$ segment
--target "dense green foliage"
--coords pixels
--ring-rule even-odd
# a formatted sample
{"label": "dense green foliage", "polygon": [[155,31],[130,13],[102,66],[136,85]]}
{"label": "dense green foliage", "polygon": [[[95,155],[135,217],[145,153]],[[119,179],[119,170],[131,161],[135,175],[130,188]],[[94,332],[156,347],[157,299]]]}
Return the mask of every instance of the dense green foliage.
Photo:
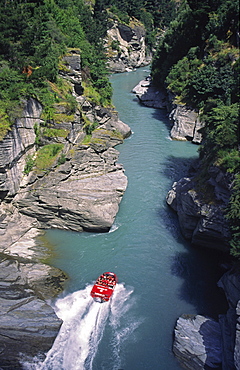
{"label": "dense green foliage", "polygon": [[95,18],[90,9],[82,0],[12,0],[1,2],[0,7],[0,125],[0,139],[4,136],[19,112],[20,103],[23,98],[36,97],[43,103],[45,110],[49,110],[54,102],[54,97],[49,88],[49,83],[60,84],[58,74],[60,57],[65,54],[68,48],[79,48],[81,52],[83,75],[84,79],[99,93],[100,104],[110,104],[112,90],[108,78],[104,51],[101,39],[102,35],[99,25],[99,20]]}
{"label": "dense green foliage", "polygon": [[202,1],[189,0],[183,1],[176,17],[161,40],[152,65],[152,74],[154,83],[159,86],[164,85],[175,94],[177,102],[191,106],[200,111],[202,120],[206,123],[203,132],[203,143],[200,148],[201,170],[201,181],[207,182],[209,175],[208,169],[214,165],[231,174],[234,183],[231,200],[226,215],[232,228],[231,250],[233,255],[240,257],[240,245],[239,181],[240,162],[239,149],[240,140],[239,123],[239,36],[238,32],[239,22],[239,6],[238,1],[212,0]]}
{"label": "dense green foliage", "polygon": [[[110,12],[117,16],[118,19],[122,22],[128,24],[133,17],[137,19],[144,24],[146,31],[146,44],[151,48],[155,43],[155,37],[159,29],[163,29],[168,26],[171,20],[175,17],[177,6],[177,0],[121,0],[123,1],[115,0],[96,0],[95,4],[95,8],[103,15],[106,9]],[[107,27],[107,24],[104,25]]]}

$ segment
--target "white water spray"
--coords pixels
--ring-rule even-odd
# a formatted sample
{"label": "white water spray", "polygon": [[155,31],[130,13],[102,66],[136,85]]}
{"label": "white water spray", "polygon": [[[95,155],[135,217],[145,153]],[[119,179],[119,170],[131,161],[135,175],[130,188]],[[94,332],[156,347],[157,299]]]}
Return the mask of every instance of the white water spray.
{"label": "white water spray", "polygon": [[64,321],[52,347],[45,358],[44,362],[27,363],[23,364],[24,369],[45,370],[91,370],[93,365],[93,361],[95,357],[108,320],[112,331],[112,338],[111,345],[113,346],[111,353],[113,357],[112,360],[117,367],[113,367],[118,369],[121,362],[119,355],[121,339],[125,336],[118,333],[126,329],[120,328],[120,319],[131,308],[130,298],[132,291],[127,289],[121,284],[117,284],[115,291],[111,300],[101,304],[93,300],[90,294],[92,286],[88,286],[83,290],[72,293],[61,299],[57,300],[54,307],[57,315]]}

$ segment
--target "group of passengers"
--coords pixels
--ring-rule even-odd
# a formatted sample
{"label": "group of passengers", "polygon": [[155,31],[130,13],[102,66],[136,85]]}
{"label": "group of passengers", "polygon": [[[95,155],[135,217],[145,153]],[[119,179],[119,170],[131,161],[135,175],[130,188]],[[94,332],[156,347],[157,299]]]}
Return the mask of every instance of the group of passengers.
{"label": "group of passengers", "polygon": [[110,275],[106,275],[102,274],[99,278],[97,282],[99,284],[114,285],[116,284],[116,282],[113,276]]}

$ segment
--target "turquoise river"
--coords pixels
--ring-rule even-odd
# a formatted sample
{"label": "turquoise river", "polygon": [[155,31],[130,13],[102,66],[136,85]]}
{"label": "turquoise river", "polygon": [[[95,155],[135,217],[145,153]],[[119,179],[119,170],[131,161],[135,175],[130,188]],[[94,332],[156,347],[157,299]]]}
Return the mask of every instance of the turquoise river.
{"label": "turquoise river", "polygon": [[[197,147],[189,142],[172,141],[169,136],[170,129],[167,114],[164,110],[157,110],[140,105],[131,90],[137,83],[149,74],[148,69],[142,68],[133,72],[113,75],[111,79],[114,91],[113,102],[121,120],[129,125],[134,133],[117,148],[120,153],[119,162],[123,164],[128,180],[128,186],[121,203],[114,225],[109,233],[78,233],[55,230],[48,231],[46,236],[54,251],[54,256],[50,263],[65,271],[69,276],[65,291],[53,304],[57,313],[63,320],[62,328],[44,363],[36,363],[33,368],[47,370],[177,370],[181,368],[172,351],[174,325],[181,314],[204,314],[215,317],[218,313],[222,297],[216,286],[219,273],[214,254],[191,246],[184,240],[180,233],[176,216],[166,205],[166,195],[173,182],[186,175],[190,164],[197,156]],[[111,302],[100,304],[93,301],[89,294],[94,281],[103,271],[112,271],[117,274],[119,282]]]}

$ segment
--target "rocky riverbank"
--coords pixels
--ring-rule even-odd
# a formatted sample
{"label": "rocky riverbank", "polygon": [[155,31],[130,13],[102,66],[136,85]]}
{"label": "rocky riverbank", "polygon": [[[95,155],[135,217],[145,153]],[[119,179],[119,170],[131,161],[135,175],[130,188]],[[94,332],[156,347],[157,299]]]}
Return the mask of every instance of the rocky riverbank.
{"label": "rocky riverbank", "polygon": [[[70,117],[64,104],[56,106],[57,113],[66,118],[59,123],[52,122],[50,132],[55,134],[50,136],[42,129],[41,120],[42,107],[37,100],[31,99],[25,103],[22,116],[16,121],[11,130],[0,143],[0,195],[1,199],[0,216],[0,232],[1,236],[0,253],[1,272],[0,277],[0,302],[1,312],[0,335],[0,368],[5,369],[21,369],[22,356],[44,355],[51,347],[61,325],[61,321],[56,315],[48,301],[62,291],[66,277],[63,272],[44,263],[50,252],[39,239],[46,228],[57,228],[78,231],[93,231],[106,232],[111,228],[127,185],[127,178],[122,165],[118,163],[118,152],[114,147],[131,134],[130,128],[118,119],[118,115],[113,108],[101,108],[84,96],[81,84],[80,54],[74,49],[64,59],[65,67],[61,74],[70,84],[77,103],[75,114]],[[39,138],[44,145],[60,144],[62,149],[46,167],[41,170],[34,167],[28,171],[29,162],[38,156],[36,142]],[[97,127],[86,137],[86,125]]]}
{"label": "rocky riverbank", "polygon": [[[224,290],[229,306],[227,313],[219,316],[218,321],[197,314],[193,315],[184,314],[177,320],[174,333],[173,351],[183,368],[193,370],[216,368],[224,370],[240,369],[240,312],[239,308],[240,302],[240,279],[239,268],[235,267],[224,274],[218,285]],[[177,213],[182,234],[187,239],[195,246],[216,249],[224,253],[228,253],[230,232],[228,224],[224,216],[224,211],[229,201],[232,180],[230,175],[222,172],[219,168],[213,167],[209,169],[210,180],[200,186],[197,177],[200,162],[193,164],[188,178],[183,178],[174,183],[166,198],[167,204]],[[170,93],[163,90],[159,91],[152,85],[151,78],[139,82],[139,84],[131,91],[137,95],[140,103],[150,107],[166,109],[169,113],[170,122],[172,126],[170,133],[171,138],[175,140],[188,140],[200,145],[202,139],[201,130],[205,123],[200,121],[198,112],[184,105],[177,105]]]}

